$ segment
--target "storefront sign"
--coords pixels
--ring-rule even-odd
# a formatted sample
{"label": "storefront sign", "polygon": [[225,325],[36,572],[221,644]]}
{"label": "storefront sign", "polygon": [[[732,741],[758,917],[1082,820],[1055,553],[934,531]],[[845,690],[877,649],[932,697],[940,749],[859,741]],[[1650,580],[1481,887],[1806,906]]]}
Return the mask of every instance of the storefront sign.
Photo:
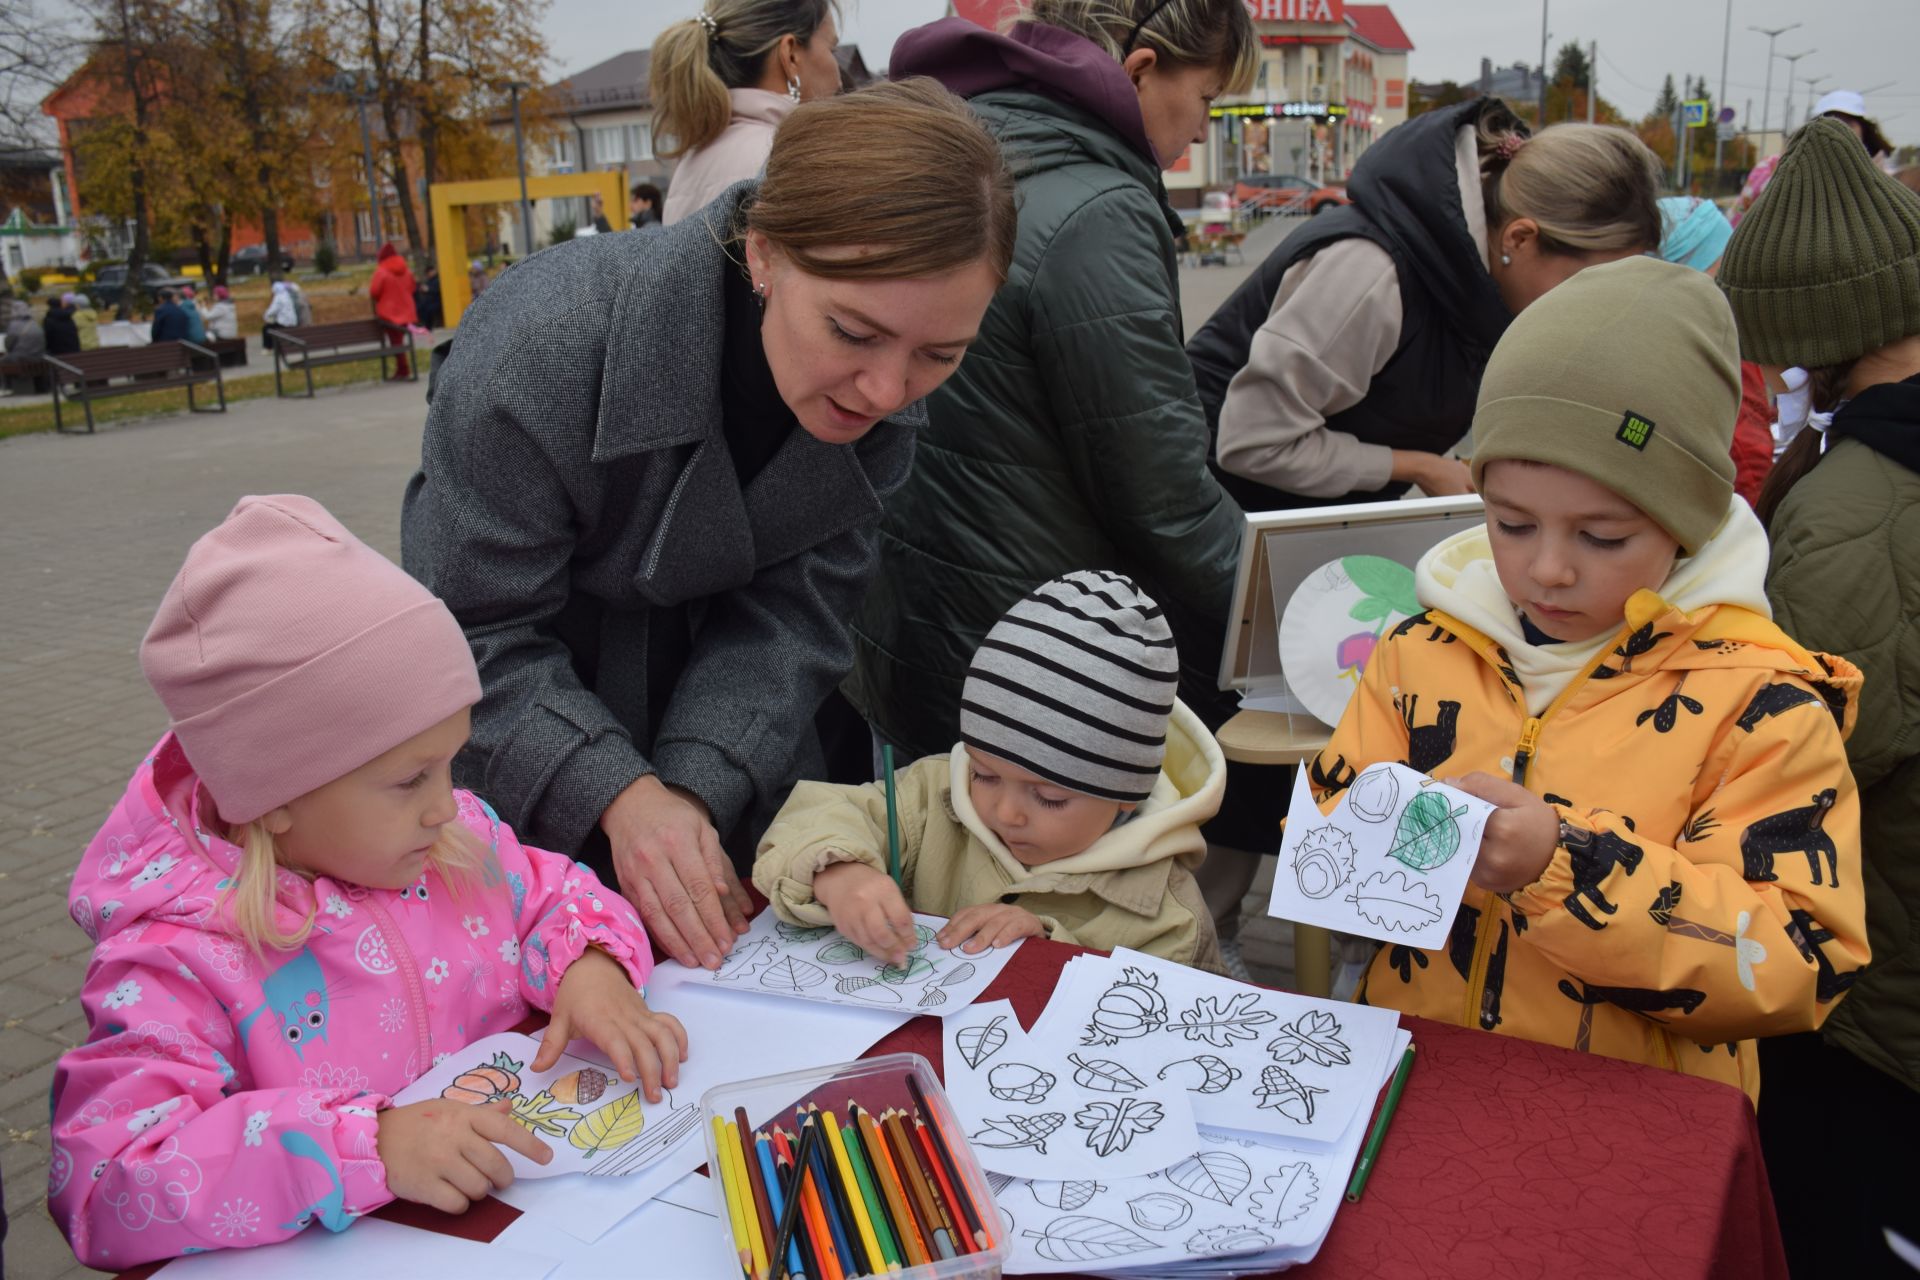
{"label": "storefront sign", "polygon": [[1291,22],[1335,24],[1343,21],[1344,0],[1245,0],[1247,9],[1256,22]]}
{"label": "storefront sign", "polygon": [[1214,119],[1234,117],[1264,119],[1289,118],[1335,119],[1347,117],[1349,109],[1345,104],[1309,101],[1288,102],[1236,104],[1217,105],[1211,108],[1208,115]]}

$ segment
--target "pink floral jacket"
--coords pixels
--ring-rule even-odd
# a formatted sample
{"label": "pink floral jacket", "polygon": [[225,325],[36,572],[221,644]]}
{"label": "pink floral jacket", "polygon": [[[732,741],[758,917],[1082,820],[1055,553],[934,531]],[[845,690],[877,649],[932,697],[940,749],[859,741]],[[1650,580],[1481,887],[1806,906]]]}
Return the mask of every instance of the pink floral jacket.
{"label": "pink floral jacket", "polygon": [[642,985],[652,969],[646,935],[631,907],[586,868],[560,855],[523,846],[480,799],[460,791],[459,816],[488,852],[476,878],[449,884],[431,872],[398,892],[279,872],[278,925],[289,932],[313,911],[313,932],[296,951],[256,953],[230,930],[226,894],[241,851],[201,828],[199,780],[171,734],[155,748],[86,852],[70,889],[70,915],[97,942],[81,994],[89,1023],[88,1042],[64,1055],[54,1075],[49,1208],[82,1263],[109,1271],[187,1253],[276,1242],[318,1221],[334,1231],[392,1199],[377,1150],[377,1112],[441,1057],[550,1005],[560,978],[589,944],[604,948]]}

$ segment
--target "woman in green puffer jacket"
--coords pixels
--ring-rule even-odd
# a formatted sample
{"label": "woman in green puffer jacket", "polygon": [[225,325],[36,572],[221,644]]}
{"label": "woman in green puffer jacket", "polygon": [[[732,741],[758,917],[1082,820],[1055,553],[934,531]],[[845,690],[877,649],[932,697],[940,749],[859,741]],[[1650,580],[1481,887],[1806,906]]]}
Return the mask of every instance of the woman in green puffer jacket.
{"label": "woman in green puffer jacket", "polygon": [[1741,221],[1717,275],[1739,325],[1743,357],[1760,365],[1776,388],[1785,365],[1809,370],[1814,410],[1832,415],[1825,430],[1804,430],[1773,470],[1755,508],[1773,539],[1767,590],[1778,623],[1805,646],[1841,655],[1863,670],[1867,683],[1846,752],[1860,790],[1862,850],[1871,962],[1860,975],[1833,975],[1816,954],[1782,959],[1819,964],[1819,996],[1827,1000],[1852,987],[1819,1031],[1761,1041],[1758,1121],[1790,1269],[1795,1276],[1908,1275],[1886,1240],[1889,1230],[1920,1246],[1920,1208],[1910,1182],[1887,1173],[1920,1136],[1920,199],[1876,168],[1844,122],[1818,118],[1794,136],[1762,199]]}
{"label": "woman in green puffer jacket", "polygon": [[[1173,624],[1183,665],[1180,696],[1215,729],[1232,709],[1214,686],[1240,545],[1242,512],[1207,471],[1208,431],[1185,350],[1178,298],[1178,216],[1169,208],[1161,175],[1206,137],[1211,99],[1250,84],[1259,48],[1243,0],[1036,0],[1004,36],[954,18],[908,32],[895,44],[891,76],[930,75],[966,99],[1000,143],[1019,182],[1020,222],[1014,264],[961,368],[929,402],[930,424],[918,437],[913,474],[889,502],[882,524],[880,567],[854,628],[857,663],[843,690],[880,736],[913,757],[948,751],[958,734],[960,691],[972,653],[1005,609],[1040,582],[1077,569],[1125,573],[1162,604]],[[1206,830],[1211,844],[1241,849],[1276,845],[1285,787],[1249,787],[1230,774],[1224,815]],[[1272,790],[1280,798],[1234,823],[1237,795]]]}

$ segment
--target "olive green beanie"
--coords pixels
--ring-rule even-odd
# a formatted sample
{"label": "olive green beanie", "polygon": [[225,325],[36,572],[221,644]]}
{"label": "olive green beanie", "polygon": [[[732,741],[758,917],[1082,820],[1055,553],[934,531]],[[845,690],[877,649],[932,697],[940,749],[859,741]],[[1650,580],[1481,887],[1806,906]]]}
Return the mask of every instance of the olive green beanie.
{"label": "olive green beanie", "polygon": [[1742,220],[1725,253],[1717,280],[1737,318],[1743,356],[1758,363],[1813,368],[1844,363],[1920,331],[1920,197],[1878,169],[1852,131],[1838,120],[1822,117],[1811,122],[1793,136],[1766,190]]}
{"label": "olive green beanie", "polygon": [[1694,269],[1642,256],[1585,269],[1526,308],[1508,327],[1492,355],[1481,385],[1473,429],[1472,474],[1477,489],[1487,464],[1502,457],[1553,464],[1589,477],[1639,507],[1692,555],[1715,533],[1727,513],[1735,473],[1729,450],[1742,394],[1733,317],[1708,276]]}

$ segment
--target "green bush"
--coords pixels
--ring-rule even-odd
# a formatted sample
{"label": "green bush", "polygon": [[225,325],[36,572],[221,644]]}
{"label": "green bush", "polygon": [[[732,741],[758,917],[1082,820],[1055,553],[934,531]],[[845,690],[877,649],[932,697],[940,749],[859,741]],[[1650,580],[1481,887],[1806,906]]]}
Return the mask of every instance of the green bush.
{"label": "green bush", "polygon": [[17,273],[17,280],[22,293],[28,296],[32,296],[40,291],[44,272],[36,268],[24,268]]}
{"label": "green bush", "polygon": [[314,269],[323,278],[332,276],[338,267],[337,252],[331,242],[323,240],[317,247],[314,257]]}
{"label": "green bush", "polygon": [[549,238],[547,243],[549,247],[574,239],[577,229],[577,224],[572,220],[554,222],[552,226]]}

